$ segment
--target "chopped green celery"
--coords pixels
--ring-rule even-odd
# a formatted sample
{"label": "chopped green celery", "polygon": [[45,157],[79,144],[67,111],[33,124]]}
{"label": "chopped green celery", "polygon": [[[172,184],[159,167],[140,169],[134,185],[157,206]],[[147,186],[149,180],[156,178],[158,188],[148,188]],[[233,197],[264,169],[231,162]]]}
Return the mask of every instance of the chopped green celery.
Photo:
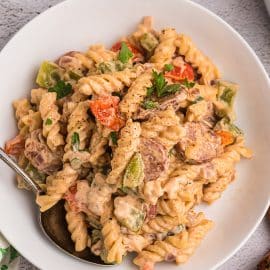
{"label": "chopped green celery", "polygon": [[216,124],[214,129],[217,130],[225,130],[230,132],[235,137],[242,135],[243,135],[243,132],[235,125],[231,123],[230,124],[230,119],[226,117],[224,117]]}
{"label": "chopped green celery", "polygon": [[46,178],[46,174],[43,173],[38,171],[33,165],[29,162],[26,167],[25,170],[25,171],[34,181],[39,182],[43,182],[45,183]]}
{"label": "chopped green celery", "polygon": [[144,177],[144,166],[142,158],[140,153],[135,153],[132,158],[128,164],[124,174],[123,181],[123,187],[125,187],[133,189],[139,186],[141,183]]}
{"label": "chopped green celery", "polygon": [[238,85],[236,84],[219,80],[221,81],[217,81],[216,85],[218,89],[217,100],[219,101],[215,104],[216,110],[216,114],[220,117],[228,117],[232,120],[234,120],[234,116],[233,107],[236,94],[238,89]]}
{"label": "chopped green celery", "polygon": [[141,45],[146,51],[151,52],[156,48],[159,42],[158,41],[156,37],[151,33],[145,33],[140,39],[140,43]]}
{"label": "chopped green celery", "polygon": [[39,69],[38,74],[36,79],[36,83],[40,86],[45,88],[49,88],[54,86],[58,80],[59,81],[62,78],[63,74],[64,71],[56,64],[52,62],[48,61],[44,61],[41,65]]}
{"label": "chopped green celery", "polygon": [[120,222],[126,227],[132,231],[136,232],[142,227],[145,217],[145,213],[141,210],[137,208],[133,207],[130,210],[129,214],[126,218],[121,220]]}

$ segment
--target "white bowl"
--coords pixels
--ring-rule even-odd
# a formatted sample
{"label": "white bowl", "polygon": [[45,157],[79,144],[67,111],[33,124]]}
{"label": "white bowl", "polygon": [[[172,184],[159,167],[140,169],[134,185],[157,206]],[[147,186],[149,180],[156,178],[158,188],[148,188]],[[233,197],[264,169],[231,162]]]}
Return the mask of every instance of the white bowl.
{"label": "white bowl", "polygon": [[[178,30],[191,36],[196,44],[220,67],[223,77],[239,83],[241,87],[237,99],[236,109],[239,124],[245,132],[248,144],[255,152],[254,158],[250,161],[242,161],[238,168],[237,179],[223,195],[221,199],[211,206],[203,207],[208,217],[215,221],[216,226],[208,235],[189,262],[181,267],[182,270],[198,269],[202,270],[215,269],[240,248],[252,233],[260,222],[269,204],[270,177],[270,156],[269,152],[270,138],[270,97],[269,93],[270,85],[266,72],[254,52],[238,33],[214,14],[198,5],[188,1],[170,0],[165,1],[161,0],[116,0],[112,1],[104,0],[68,0],[48,10],[33,20],[17,33],[1,52],[0,57],[0,80],[1,84],[0,101],[1,108],[0,119],[0,140],[1,144],[16,134],[16,128],[11,104],[12,100],[23,97],[28,94],[33,85],[38,66],[45,59],[55,59],[64,52],[72,50],[85,50],[89,44],[103,42],[109,46],[120,37],[130,32],[144,15],[153,15],[156,21],[157,28],[172,26]],[[18,190],[15,185],[14,174],[4,164],[0,162],[0,214],[0,229],[5,236],[19,251],[25,257],[38,267],[42,269],[88,270],[97,268],[69,257],[50,244],[39,229],[36,218],[37,212],[33,197],[29,192]],[[124,264],[113,269],[134,269],[129,260],[125,260]],[[155,269],[176,269],[173,264],[161,264]]]}

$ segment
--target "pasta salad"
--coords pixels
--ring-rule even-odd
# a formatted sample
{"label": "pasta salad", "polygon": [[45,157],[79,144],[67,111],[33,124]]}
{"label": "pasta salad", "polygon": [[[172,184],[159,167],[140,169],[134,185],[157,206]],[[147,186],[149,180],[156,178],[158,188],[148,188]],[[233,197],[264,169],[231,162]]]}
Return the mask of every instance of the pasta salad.
{"label": "pasta salad", "polygon": [[[252,153],[245,145],[243,132],[235,125],[234,100],[238,90],[237,84],[221,80],[219,71],[209,58],[200,51],[188,36],[177,33],[174,28],[166,28],[160,31],[153,29],[152,17],[144,17],[134,33],[120,39],[108,50],[101,44],[93,45],[85,52],[72,51],[64,54],[54,61],[45,61],[41,64],[36,77],[37,88],[31,90],[30,98],[17,99],[13,104],[19,132],[16,137],[6,142],[5,151],[16,157],[19,164],[45,192],[37,196],[36,201],[42,211],[48,210],[61,200],[65,200],[66,222],[77,252],[88,248],[106,263],[118,265],[129,252],[137,252],[134,262],[141,270],[152,270],[156,263],[163,261],[185,263],[194,252],[213,225],[212,221],[206,218],[204,213],[194,211],[197,204],[215,202],[235,177],[235,166],[242,158],[251,158]],[[18,188],[29,189],[19,176],[17,176]]]}

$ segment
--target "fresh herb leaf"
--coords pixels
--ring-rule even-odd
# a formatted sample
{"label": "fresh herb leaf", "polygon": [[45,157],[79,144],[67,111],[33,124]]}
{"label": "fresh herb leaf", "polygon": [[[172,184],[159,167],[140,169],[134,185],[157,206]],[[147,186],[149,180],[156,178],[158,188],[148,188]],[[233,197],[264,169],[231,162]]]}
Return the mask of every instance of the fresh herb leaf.
{"label": "fresh herb leaf", "polygon": [[10,253],[9,264],[19,256],[19,254],[16,249],[14,249],[11,245],[10,247]]}
{"label": "fresh herb leaf", "polygon": [[146,96],[149,97],[151,96],[155,89],[154,86],[149,87],[147,88],[147,92]]}
{"label": "fresh herb leaf", "polygon": [[183,85],[189,89],[193,87],[194,87],[195,83],[196,82],[189,82],[186,78],[182,83]]}
{"label": "fresh herb leaf", "polygon": [[67,83],[66,83],[62,80],[58,80],[56,84],[52,87],[47,90],[50,92],[56,92],[57,94],[57,99],[60,99],[68,95],[72,92],[72,88],[71,84]]}
{"label": "fresh herb leaf", "polygon": [[126,63],[128,62],[131,57],[133,57],[133,53],[130,50],[125,42],[122,42],[121,44],[121,48],[119,53],[118,58],[121,62],[125,64]]}
{"label": "fresh herb leaf", "polygon": [[172,85],[167,85],[163,87],[165,88],[161,88],[163,89],[158,93],[158,97],[164,97],[164,96],[178,92],[180,89],[180,84],[170,84]]}
{"label": "fresh herb leaf", "polygon": [[167,82],[166,82],[163,74],[162,73],[158,73],[155,71],[153,71],[153,72],[154,86],[156,90],[158,98],[159,96],[160,98],[161,92],[162,94],[162,90],[167,84]]}
{"label": "fresh herb leaf", "polygon": [[45,122],[45,125],[51,125],[53,123],[51,119],[49,118],[47,118]]}
{"label": "fresh herb leaf", "polygon": [[158,103],[150,100],[147,100],[143,102],[142,106],[146,109],[153,109],[158,107]]}
{"label": "fresh herb leaf", "polygon": [[110,135],[112,142],[114,145],[117,145],[118,136],[117,132],[111,132]]}
{"label": "fresh herb leaf", "polygon": [[0,269],[3,270],[7,270],[8,268],[8,266],[4,264],[5,265],[2,265]]}
{"label": "fresh herb leaf", "polygon": [[0,248],[0,254],[3,256],[7,254],[9,249],[9,247],[5,248]]}
{"label": "fresh herb leaf", "polygon": [[171,64],[165,64],[164,66],[164,70],[167,71],[172,71],[174,68],[175,67]]}
{"label": "fresh herb leaf", "polygon": [[201,96],[199,96],[191,103],[195,104],[205,99]]}
{"label": "fresh herb leaf", "polygon": [[76,132],[74,132],[71,138],[71,142],[73,151],[77,151],[79,150],[80,142],[80,138],[78,133]]}

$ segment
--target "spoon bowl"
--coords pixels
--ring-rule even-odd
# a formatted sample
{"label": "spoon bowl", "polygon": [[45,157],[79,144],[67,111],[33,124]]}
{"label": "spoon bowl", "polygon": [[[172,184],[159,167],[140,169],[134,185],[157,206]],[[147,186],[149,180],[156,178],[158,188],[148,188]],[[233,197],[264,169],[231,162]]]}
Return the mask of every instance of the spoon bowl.
{"label": "spoon bowl", "polygon": [[[48,210],[44,212],[39,212],[39,216],[38,219],[40,227],[46,237],[57,247],[66,253],[66,254],[84,262],[96,265],[109,266],[113,266],[110,264],[106,264],[101,260],[99,256],[95,256],[91,251],[90,248],[86,248],[86,249],[80,252],[75,251],[74,244],[70,236],[70,234],[67,228],[67,223],[65,217],[66,212],[64,206],[64,200],[60,200],[60,201]],[[42,189],[30,178],[24,170],[20,168],[14,160],[6,154],[4,150],[0,146],[0,159],[6,163],[13,170],[22,177],[25,182],[37,196],[38,193],[39,195],[43,193]]]}

